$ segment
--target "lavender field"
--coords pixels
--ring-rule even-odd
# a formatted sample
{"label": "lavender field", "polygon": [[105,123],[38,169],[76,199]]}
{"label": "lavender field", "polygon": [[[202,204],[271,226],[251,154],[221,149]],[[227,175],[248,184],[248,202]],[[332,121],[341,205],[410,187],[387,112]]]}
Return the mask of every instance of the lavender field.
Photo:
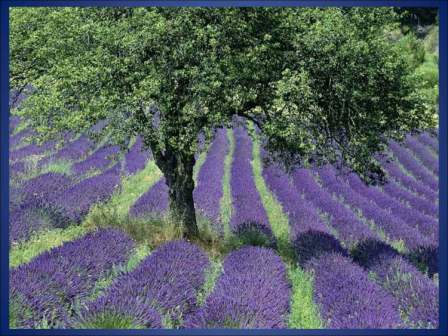
{"label": "lavender field", "polygon": [[10,328],[388,328],[437,328],[439,323],[438,300],[438,137],[430,132],[409,135],[403,143],[390,142],[386,157],[378,157],[389,178],[385,185],[366,186],[356,174],[342,174],[332,166],[294,170],[289,174],[273,163],[267,164],[262,142],[250,123],[229,129],[218,129],[212,143],[196,157],[194,201],[201,228],[216,240],[211,243],[196,243],[178,239],[175,232],[168,233],[166,217],[169,206],[168,188],[149,151],[144,149],[141,137],[132,140],[126,152],[108,142],[96,143],[84,134],[67,134],[62,145],[52,141],[37,145],[33,140],[33,131],[25,121],[14,115],[10,117]]}

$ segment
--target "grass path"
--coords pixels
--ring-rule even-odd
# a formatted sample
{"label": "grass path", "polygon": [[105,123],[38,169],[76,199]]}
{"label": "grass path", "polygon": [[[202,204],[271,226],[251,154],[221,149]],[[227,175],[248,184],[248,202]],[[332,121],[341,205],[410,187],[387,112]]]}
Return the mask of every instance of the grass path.
{"label": "grass path", "polygon": [[227,137],[229,144],[229,148],[226,156],[224,162],[224,174],[222,184],[223,182],[223,195],[220,202],[220,210],[221,220],[223,224],[224,234],[225,238],[229,238],[231,234],[230,225],[230,221],[232,214],[232,201],[230,181],[231,176],[231,169],[233,160],[233,156],[235,147],[235,142],[233,133],[233,129],[227,129]]}
{"label": "grass path", "polygon": [[[281,206],[267,186],[262,175],[262,162],[260,156],[260,143],[256,137],[253,142],[253,159],[252,164],[255,183],[268,217],[273,233],[277,240],[279,253],[287,266],[289,280],[292,286],[290,313],[288,317],[288,328],[313,329],[322,328],[322,324],[317,306],[313,303],[313,283],[312,276],[301,269],[294,260],[294,252],[289,240],[289,221]],[[250,129],[254,129],[251,123]]]}

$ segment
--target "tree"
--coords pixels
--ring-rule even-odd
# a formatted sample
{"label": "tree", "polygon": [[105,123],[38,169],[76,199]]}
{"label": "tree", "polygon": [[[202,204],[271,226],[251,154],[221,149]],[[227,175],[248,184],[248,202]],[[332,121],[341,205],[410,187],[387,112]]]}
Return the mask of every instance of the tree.
{"label": "tree", "polygon": [[426,102],[414,92],[415,82],[409,65],[397,46],[388,41],[385,32],[397,20],[392,10],[385,8],[319,9],[283,8],[16,8],[11,10],[11,86],[20,90],[31,82],[34,92],[21,107],[19,113],[27,116],[42,138],[56,137],[63,130],[85,131],[99,120],[107,119],[108,123],[100,135],[107,135],[121,145],[132,135],[142,134],[146,146],[151,149],[156,163],[165,176],[169,189],[170,213],[185,229],[185,237],[190,238],[198,235],[192,194],[194,186],[193,171],[200,132],[210,141],[215,128],[231,125],[232,117],[236,115],[252,120],[266,138],[266,145],[272,156],[290,166],[341,162],[368,179],[372,171],[381,174],[371,155],[383,149],[388,137],[399,138],[407,131],[431,125],[430,114],[426,112]]}

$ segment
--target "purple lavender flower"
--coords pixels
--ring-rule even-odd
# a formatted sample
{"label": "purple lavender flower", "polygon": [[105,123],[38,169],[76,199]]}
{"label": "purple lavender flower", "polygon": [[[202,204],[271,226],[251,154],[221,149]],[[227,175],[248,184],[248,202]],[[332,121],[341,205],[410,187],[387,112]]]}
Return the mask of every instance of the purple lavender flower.
{"label": "purple lavender flower", "polygon": [[429,147],[433,150],[438,153],[439,151],[439,147],[438,140],[436,137],[432,136],[427,132],[423,132],[417,137],[419,141]]}
{"label": "purple lavender flower", "polygon": [[343,329],[349,328],[353,329],[370,328],[374,329],[385,328],[397,328],[402,325],[396,300],[380,286],[369,279],[367,273],[360,267],[354,264],[347,258],[336,253],[329,253],[309,261],[306,268],[313,271],[314,279],[314,300],[319,305],[321,316],[328,328]]}
{"label": "purple lavender flower", "polygon": [[251,162],[252,158],[252,144],[251,139],[244,128],[240,126],[234,129],[235,145],[234,157],[231,172],[231,178],[230,183],[233,202],[233,215],[230,221],[232,230],[238,234],[243,234],[246,232],[256,231],[265,235],[270,239],[274,239],[267,216],[254,181]]}
{"label": "purple lavender flower", "polygon": [[329,216],[332,227],[336,230],[341,240],[349,247],[353,246],[358,241],[378,236],[370,230],[368,226],[361,222],[355,213],[332,197],[331,193],[329,193],[317,183],[311,171],[304,169],[296,169],[293,173],[293,178],[296,189],[308,200],[323,212]]}
{"label": "purple lavender flower", "polygon": [[224,261],[224,271],[218,280],[212,293],[207,299],[203,306],[185,319],[184,327],[189,328],[286,328],[285,322],[289,309],[290,289],[284,265],[280,257],[271,249],[256,247],[244,247],[232,253]]}
{"label": "purple lavender flower", "polygon": [[16,317],[21,328],[34,328],[44,320],[48,321],[50,327],[62,327],[66,326],[75,305],[85,301],[94,287],[96,281],[107,275],[114,265],[118,265],[126,261],[134,243],[128,236],[117,230],[108,229],[86,234],[85,236],[43,253],[27,264],[22,265],[10,271],[10,296],[12,300],[17,300],[21,305],[21,309]]}
{"label": "purple lavender flower", "polygon": [[404,320],[407,327],[412,328],[438,328],[438,288],[429,278],[425,276],[403,258],[394,250],[384,243],[376,241],[367,241],[359,246],[355,255],[355,260],[369,271],[374,273],[375,281],[381,285],[388,292],[395,297]]}
{"label": "purple lavender flower", "polygon": [[165,213],[168,209],[169,200],[168,195],[168,187],[166,184],[165,178],[162,178],[157,182],[145,193],[134,203],[129,211],[130,215],[134,217],[144,217],[145,215],[154,214],[159,216]]}
{"label": "purple lavender flower", "polygon": [[24,182],[21,188],[22,200],[22,204],[26,204],[36,208],[41,208],[52,207],[59,198],[61,193],[68,189],[73,183],[72,179],[65,174],[50,172],[38,176]]}
{"label": "purple lavender flower", "polygon": [[115,322],[123,319],[130,325],[120,325],[121,328],[131,329],[162,328],[161,316],[154,308],[142,302],[141,298],[127,296],[124,298],[117,296],[102,296],[91,304],[87,304],[75,318],[71,321],[70,326],[79,329],[89,329],[96,328],[105,329],[118,328],[114,325],[110,326],[111,320]]}
{"label": "purple lavender flower", "polygon": [[220,208],[220,202],[223,192],[222,180],[224,173],[224,160],[228,150],[228,143],[225,129],[219,129],[216,134],[215,138],[207,154],[207,156],[198,174],[198,182],[193,193],[196,209],[199,214],[210,219],[219,232],[222,232],[222,228],[219,224]]}
{"label": "purple lavender flower", "polygon": [[438,179],[419,163],[412,155],[407,149],[401,146],[395,141],[390,141],[389,148],[391,149],[402,165],[418,179],[433,190],[438,192]]}
{"label": "purple lavender flower", "polygon": [[[433,203],[438,200],[438,192],[433,190],[414,178],[404,173],[400,168],[395,162],[386,162],[382,161],[382,166],[388,173],[390,177],[391,177],[399,183],[401,188],[410,190],[415,193],[424,198],[422,201],[426,200]],[[393,182],[389,178],[389,185]],[[435,213],[432,210],[431,213]]]}
{"label": "purple lavender flower", "polygon": [[368,187],[362,182],[358,176],[354,174],[350,174],[347,179],[349,184],[354,191],[376,203],[380,207],[390,212],[404,221],[411,226],[417,229],[431,240],[431,242],[436,243],[438,239],[438,223],[434,218],[427,216],[412,208],[406,206],[375,187]]}
{"label": "purple lavender flower", "polygon": [[268,166],[263,168],[263,176],[268,186],[282,206],[284,212],[288,213],[289,222],[291,229],[291,238],[293,241],[301,234],[310,230],[325,232],[330,232],[326,226],[322,221],[313,205],[307,201],[301,198],[290,182],[288,177],[280,168],[273,165]]}
{"label": "purple lavender flower", "polygon": [[9,122],[9,134],[11,135],[15,130],[18,125],[19,125],[20,121],[20,117],[16,115],[10,115]]}
{"label": "purple lavender flower", "polygon": [[401,219],[394,216],[386,210],[380,208],[372,201],[362,196],[355,192],[341,179],[336,177],[336,173],[334,168],[329,165],[318,170],[320,177],[325,188],[330,192],[343,197],[345,202],[351,206],[359,209],[364,217],[371,220],[389,236],[392,240],[403,240],[407,246],[411,250],[420,246],[424,246],[431,245],[430,240],[422,235],[417,229],[411,227]]}
{"label": "purple lavender flower", "polygon": [[434,154],[432,150],[431,150],[421,143],[415,138],[411,136],[407,136],[405,144],[416,156],[423,164],[426,167],[434,173],[434,174],[439,175],[439,166],[438,157]]}
{"label": "purple lavender flower", "polygon": [[138,136],[135,143],[129,151],[125,156],[125,166],[126,172],[130,175],[132,175],[144,168],[150,156],[149,150],[144,150],[142,138]]}
{"label": "purple lavender flower", "polygon": [[116,157],[120,150],[119,146],[115,146],[105,145],[99,149],[83,161],[75,163],[72,168],[73,172],[78,175],[83,175],[93,169],[97,169],[102,170],[106,168],[114,161],[115,161]]}
{"label": "purple lavender flower", "polygon": [[[109,308],[113,310],[115,306],[122,311],[132,298],[145,305],[150,306],[178,323],[182,316],[189,313],[196,308],[196,300],[197,292],[205,282],[205,271],[209,264],[208,257],[196,246],[184,241],[172,241],[161,246],[148,257],[134,270],[116,279],[107,290],[104,295],[86,307],[90,310],[95,310],[97,306],[101,306],[103,301],[115,303]],[[133,306],[125,309],[133,310]]]}
{"label": "purple lavender flower", "polygon": [[9,239],[10,243],[28,240],[32,235],[32,234],[50,226],[50,220],[46,218],[42,212],[37,209],[27,205],[20,207],[13,207],[10,209],[9,220]]}
{"label": "purple lavender flower", "polygon": [[62,159],[72,161],[78,160],[83,158],[94,148],[94,144],[88,137],[84,136],[80,136],[79,138],[69,143],[58,151],[53,157],[56,161]]}
{"label": "purple lavender flower", "polygon": [[86,179],[65,190],[58,198],[56,205],[57,210],[61,220],[60,222],[63,226],[72,222],[79,223],[95,203],[103,202],[109,199],[114,191],[120,184],[121,179],[120,174],[120,165],[119,163],[114,166],[103,173]]}

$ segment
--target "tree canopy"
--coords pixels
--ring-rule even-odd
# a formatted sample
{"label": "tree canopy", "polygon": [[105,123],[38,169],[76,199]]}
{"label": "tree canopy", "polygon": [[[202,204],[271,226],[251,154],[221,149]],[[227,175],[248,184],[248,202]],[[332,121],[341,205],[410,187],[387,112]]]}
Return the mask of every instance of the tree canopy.
{"label": "tree canopy", "polygon": [[26,115],[42,137],[58,136],[62,130],[85,131],[100,120],[109,121],[99,136],[109,136],[115,143],[124,144],[130,136],[141,135],[146,146],[151,148],[155,161],[165,176],[170,192],[170,209],[175,219],[184,224],[187,237],[197,235],[192,195],[194,155],[198,150],[198,134],[204,134],[208,141],[216,128],[230,126],[235,115],[250,119],[258,126],[272,157],[290,166],[341,162],[367,179],[382,172],[373,159],[373,154],[383,149],[389,138],[399,139],[410,130],[434,126],[428,103],[415,89],[417,84],[409,59],[399,45],[390,41],[385,33],[394,27],[398,19],[392,8],[184,8],[137,8],[16,8],[11,10],[10,78],[12,87],[20,91],[28,84],[33,85],[33,93],[22,105],[19,113]]}

